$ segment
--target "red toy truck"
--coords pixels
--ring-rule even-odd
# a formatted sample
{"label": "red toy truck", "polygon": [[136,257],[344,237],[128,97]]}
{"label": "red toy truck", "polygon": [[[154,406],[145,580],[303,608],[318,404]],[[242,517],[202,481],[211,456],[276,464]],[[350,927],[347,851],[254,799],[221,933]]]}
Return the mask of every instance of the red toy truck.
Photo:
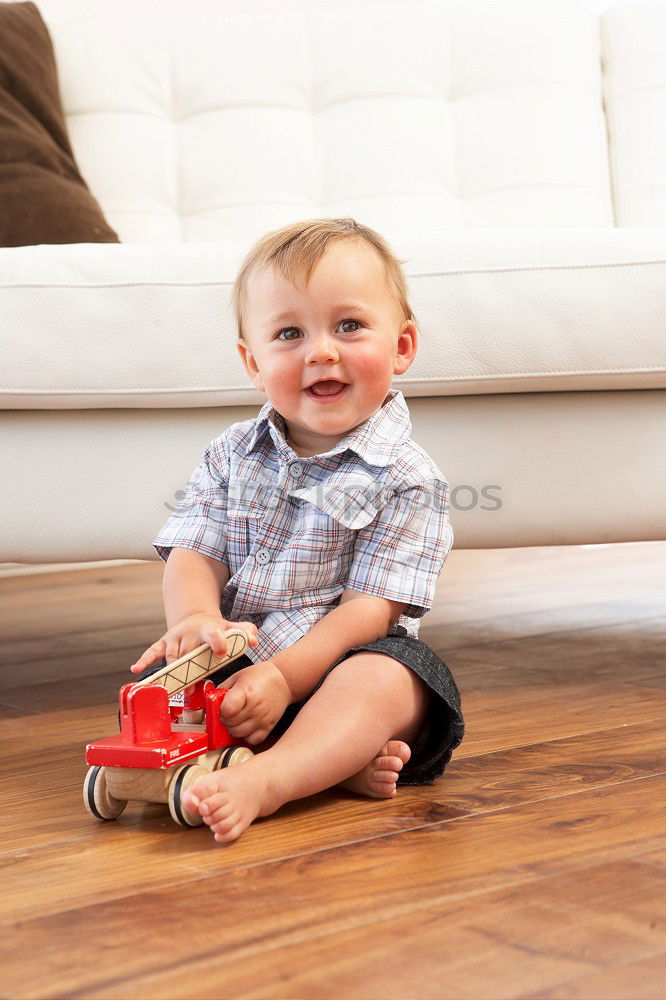
{"label": "red toy truck", "polygon": [[220,659],[206,643],[143,680],[123,685],[119,693],[121,730],[119,734],[86,745],[86,761],[90,766],[84,782],[83,795],[86,810],[97,819],[112,820],[122,813],[130,799],[166,803],[174,820],[183,826],[196,826],[204,822],[199,814],[188,812],[182,805],[183,791],[202,775],[216,769],[237,764],[253,756],[253,751],[242,742],[234,739],[220,719],[220,706],[228,689],[215,687],[208,675],[243,654],[248,646],[247,635],[240,628],[226,631],[227,653]]}

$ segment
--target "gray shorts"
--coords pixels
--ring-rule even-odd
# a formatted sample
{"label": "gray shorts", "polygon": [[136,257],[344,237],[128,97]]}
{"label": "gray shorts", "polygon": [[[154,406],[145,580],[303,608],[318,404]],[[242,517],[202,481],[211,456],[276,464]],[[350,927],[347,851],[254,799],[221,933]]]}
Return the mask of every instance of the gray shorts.
{"label": "gray shorts", "polygon": [[[454,749],[463,741],[464,722],[459,691],[449,668],[425,642],[408,635],[403,627],[398,625],[390,635],[370,643],[350,648],[330,666],[306,698],[289,705],[272,730],[270,735],[279,737],[287,730],[302,707],[322,685],[327,675],[341,662],[357,652],[366,651],[388,654],[415,672],[434,693],[422,730],[410,747],[412,756],[399,773],[398,785],[417,785],[430,784],[442,775]],[[254,662],[244,655],[209,676],[218,686],[233,673]],[[166,664],[164,658],[141,676],[146,676]]]}

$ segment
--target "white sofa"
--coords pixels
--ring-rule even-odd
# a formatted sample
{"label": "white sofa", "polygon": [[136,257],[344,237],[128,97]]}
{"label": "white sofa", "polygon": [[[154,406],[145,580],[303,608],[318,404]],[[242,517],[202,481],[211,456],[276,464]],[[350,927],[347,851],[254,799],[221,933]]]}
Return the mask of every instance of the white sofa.
{"label": "white sofa", "polygon": [[29,563],[156,557],[151,543],[208,442],[232,422],[254,416],[266,398],[253,389],[237,356],[230,304],[230,286],[243,253],[260,234],[297,219],[350,215],[382,231],[404,261],[421,336],[417,360],[395,383],[408,398],[415,436],[443,469],[452,486],[452,516],[458,548],[610,542],[666,538],[666,475],[662,458],[666,420],[666,8],[631,5],[595,13],[576,3],[466,4],[395,2],[295,9],[232,9],[217,0],[36,0],[53,38],[68,126],[81,172],[124,243],[0,249],[2,519],[0,523],[0,560]]}

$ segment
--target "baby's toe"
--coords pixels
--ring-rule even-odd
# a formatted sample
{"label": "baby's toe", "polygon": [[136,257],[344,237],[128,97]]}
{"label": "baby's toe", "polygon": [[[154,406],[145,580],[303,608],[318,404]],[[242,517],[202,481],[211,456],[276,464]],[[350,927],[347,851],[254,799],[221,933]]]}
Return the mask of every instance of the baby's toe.
{"label": "baby's toe", "polygon": [[396,780],[387,780],[374,778],[370,782],[370,787],[375,795],[381,797],[389,797],[396,792]]}
{"label": "baby's toe", "polygon": [[238,838],[243,831],[245,827],[244,823],[238,819],[233,825],[226,829],[222,829],[214,833],[215,841],[223,843],[229,843]]}
{"label": "baby's toe", "polygon": [[408,762],[411,756],[411,748],[406,742],[398,740],[392,740],[387,743],[383,749],[386,756],[391,757],[398,757],[404,765]]}
{"label": "baby's toe", "polygon": [[235,810],[233,810],[225,816],[219,819],[215,824],[211,826],[211,831],[217,835],[225,835],[238,824],[240,818],[239,813]]}
{"label": "baby's toe", "polygon": [[198,778],[189,789],[192,794],[201,800],[207,799],[218,791],[218,784],[214,775],[211,773]]}
{"label": "baby's toe", "polygon": [[[202,810],[201,814],[204,822],[211,827],[220,819],[229,814],[232,807],[224,798],[220,802],[217,796],[205,801],[201,808]],[[214,798],[214,805],[210,805]]]}
{"label": "baby's toe", "polygon": [[205,811],[208,811],[207,800],[217,792],[217,787],[215,779],[210,775],[200,777],[190,788],[188,788],[184,791],[182,801],[185,808],[192,811],[200,811],[200,806],[206,805]]}
{"label": "baby's toe", "polygon": [[376,764],[376,770],[382,772],[399,772],[403,767],[403,760],[399,757],[385,756],[377,759]]}
{"label": "baby's toe", "polygon": [[228,804],[228,796],[216,790],[215,792],[202,800],[202,804],[205,804],[207,808],[206,810],[209,815],[213,814],[217,810],[224,807]]}
{"label": "baby's toe", "polygon": [[233,815],[236,811],[234,805],[226,801],[217,808],[206,819],[206,820],[214,831],[216,825],[227,821],[229,817]]}

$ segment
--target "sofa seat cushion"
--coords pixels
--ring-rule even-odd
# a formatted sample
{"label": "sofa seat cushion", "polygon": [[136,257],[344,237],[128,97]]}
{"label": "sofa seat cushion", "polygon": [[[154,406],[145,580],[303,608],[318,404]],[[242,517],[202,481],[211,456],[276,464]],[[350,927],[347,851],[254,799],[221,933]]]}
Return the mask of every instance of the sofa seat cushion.
{"label": "sofa seat cushion", "polygon": [[[663,324],[663,290],[666,285],[666,230],[524,230],[431,232],[427,237],[390,237],[394,249],[404,263],[420,333],[418,354],[409,371],[393,380],[406,397],[600,389],[666,388],[666,353]],[[0,407],[20,409],[199,407],[263,403],[266,397],[253,388],[238,356],[230,293],[236,270],[247,248],[247,243],[42,246],[0,251],[0,315],[3,319],[3,383],[0,389]]]}

